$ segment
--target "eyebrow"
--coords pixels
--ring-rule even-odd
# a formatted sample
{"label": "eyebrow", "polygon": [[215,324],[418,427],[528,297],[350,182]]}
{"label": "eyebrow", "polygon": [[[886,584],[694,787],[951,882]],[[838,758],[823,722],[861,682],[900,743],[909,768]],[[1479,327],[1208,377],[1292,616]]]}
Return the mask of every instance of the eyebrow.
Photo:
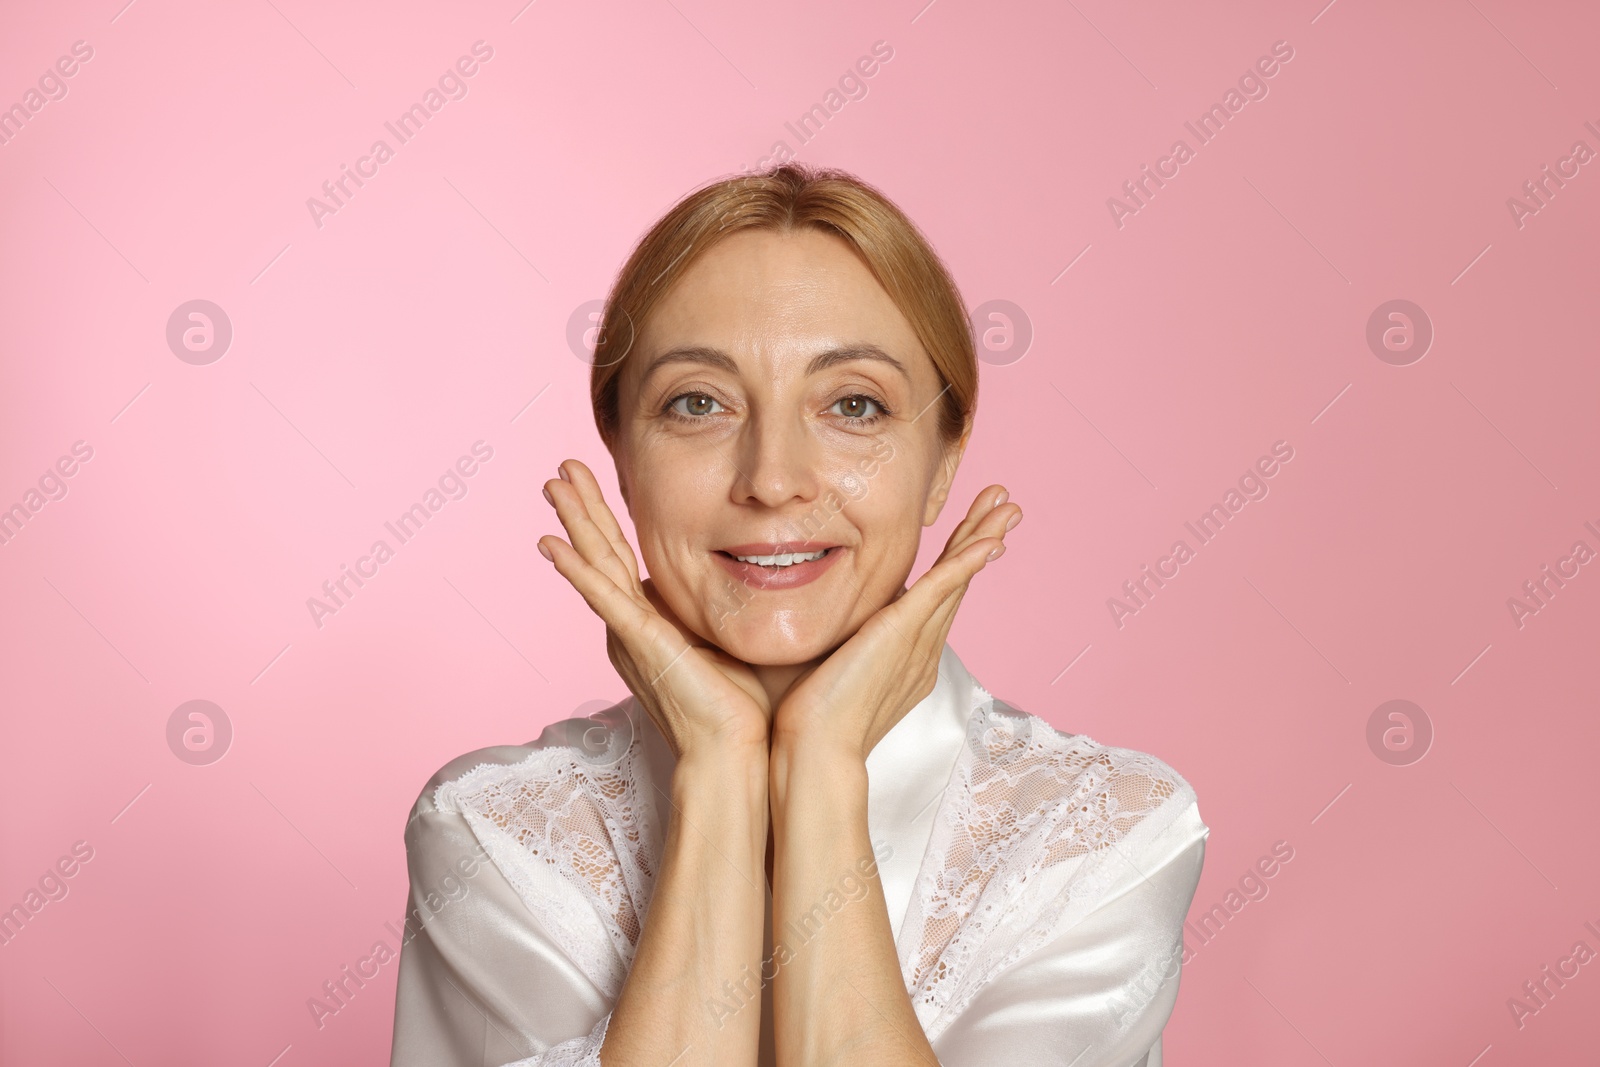
{"label": "eyebrow", "polygon": [[[866,343],[839,347],[827,350],[812,358],[806,369],[808,376],[842,363],[865,359],[886,363],[894,368],[909,381],[911,376],[903,363],[876,345]],[[656,371],[666,365],[676,363],[695,363],[714,367],[736,374],[739,368],[733,358],[721,350],[704,346],[680,346],[668,350],[655,358],[646,368],[641,383],[647,382]]]}

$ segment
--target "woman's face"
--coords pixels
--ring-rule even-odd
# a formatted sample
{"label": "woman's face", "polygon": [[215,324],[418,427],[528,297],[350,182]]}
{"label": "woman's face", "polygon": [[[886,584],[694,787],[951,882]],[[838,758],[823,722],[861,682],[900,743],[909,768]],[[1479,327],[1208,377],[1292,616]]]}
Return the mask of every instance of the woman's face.
{"label": "woman's face", "polygon": [[[965,444],[946,446],[937,431],[943,385],[907,320],[843,240],[810,228],[785,233],[748,229],[725,238],[696,259],[653,310],[628,356],[619,381],[619,433],[613,452],[644,565],[662,597],[685,626],[747,664],[804,664],[834,650],[899,593],[917,557],[921,528],[937,520]],[[801,561],[826,550],[814,563],[769,558],[796,551]],[[769,557],[742,564],[735,557]]]}

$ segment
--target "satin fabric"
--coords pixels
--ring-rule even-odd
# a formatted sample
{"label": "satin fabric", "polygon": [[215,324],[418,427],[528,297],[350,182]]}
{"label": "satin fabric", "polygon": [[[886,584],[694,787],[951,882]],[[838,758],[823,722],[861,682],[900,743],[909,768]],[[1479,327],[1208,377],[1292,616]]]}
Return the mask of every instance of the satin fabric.
{"label": "satin fabric", "polygon": [[[590,1033],[610,1010],[612,1001],[585,975],[525,904],[462,815],[435,807],[437,788],[486,763],[517,764],[538,746],[578,744],[597,718],[554,723],[534,743],[478,749],[448,762],[422,788],[405,830],[410,882],[407,926],[399,967],[391,1067],[539,1067],[543,1051]],[[1193,800],[1154,837],[1140,838],[1136,854],[1120,848],[1121,872],[1086,915],[1072,915],[1044,945],[994,977],[932,1044],[944,1067],[1005,1063],[1095,1067],[1161,1067],[1160,1035],[1179,990],[1181,928],[1199,878],[1208,831]],[[893,933],[901,941],[904,922],[940,804],[963,745],[974,706],[990,697],[946,644],[935,689],[890,730],[868,756],[868,825]],[[669,783],[675,758],[654,724],[628,700],[653,781]],[[539,893],[570,895],[580,908],[593,906],[548,866],[528,864]],[[763,992],[760,1067],[774,1065],[769,984]],[[765,956],[772,950],[771,892],[768,888]]]}

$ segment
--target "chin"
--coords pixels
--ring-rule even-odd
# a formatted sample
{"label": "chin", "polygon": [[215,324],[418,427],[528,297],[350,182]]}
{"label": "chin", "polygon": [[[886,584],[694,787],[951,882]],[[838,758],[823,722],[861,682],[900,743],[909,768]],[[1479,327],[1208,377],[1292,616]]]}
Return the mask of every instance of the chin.
{"label": "chin", "polygon": [[823,657],[845,642],[854,632],[853,628],[847,630],[833,620],[819,620],[813,616],[799,623],[793,616],[770,613],[758,616],[753,606],[724,621],[720,628],[713,627],[703,636],[734,658],[753,666],[788,666],[805,664]]}

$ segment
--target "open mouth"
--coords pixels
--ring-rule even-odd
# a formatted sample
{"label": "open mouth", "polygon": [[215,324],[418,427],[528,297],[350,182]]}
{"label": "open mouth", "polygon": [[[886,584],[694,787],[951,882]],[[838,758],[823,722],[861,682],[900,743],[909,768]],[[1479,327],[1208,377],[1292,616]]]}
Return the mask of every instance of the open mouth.
{"label": "open mouth", "polygon": [[794,552],[769,555],[757,554],[748,554],[736,555],[717,549],[719,554],[746,564],[770,568],[783,568],[803,563],[815,562],[836,549],[827,548],[808,552]]}
{"label": "open mouth", "polygon": [[843,552],[842,546],[832,545],[816,546],[812,545],[784,546],[785,551],[772,551],[781,546],[771,545],[737,545],[727,549],[712,550],[720,565],[733,577],[749,586],[759,589],[785,589],[807,584],[823,574]]}

